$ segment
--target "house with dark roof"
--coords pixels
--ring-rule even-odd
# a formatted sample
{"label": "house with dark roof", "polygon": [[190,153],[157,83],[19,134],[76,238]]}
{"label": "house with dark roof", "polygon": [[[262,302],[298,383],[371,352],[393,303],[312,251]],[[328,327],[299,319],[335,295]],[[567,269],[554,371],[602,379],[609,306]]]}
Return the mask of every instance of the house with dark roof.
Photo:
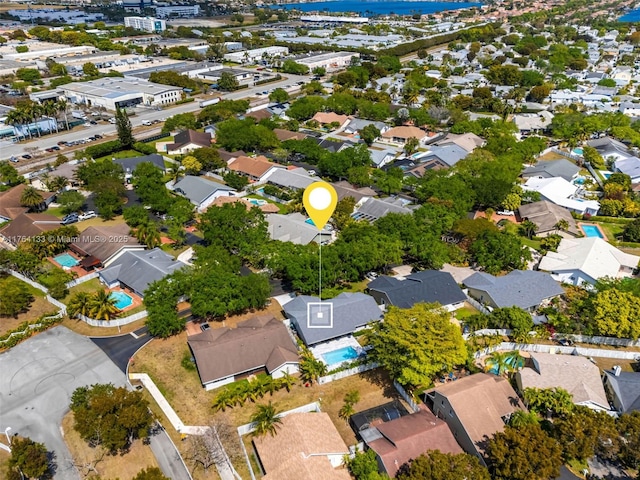
{"label": "house with dark roof", "polygon": [[611,159],[614,161],[635,156],[629,150],[629,148],[623,143],[610,137],[604,137],[598,139],[590,140],[586,144],[596,149],[606,160]]}
{"label": "house with dark roof", "polygon": [[12,245],[17,246],[20,242],[32,237],[38,236],[44,233],[61,227],[60,219],[52,215],[44,213],[22,213],[0,229],[0,235],[4,240]]}
{"label": "house with dark roof", "polygon": [[246,152],[239,150],[241,151],[229,152],[221,148],[217,150],[219,155],[220,155],[221,160],[228,164],[231,161],[241,156],[246,156]]}
{"label": "house with dark roof", "polygon": [[325,229],[320,230],[306,217],[300,213],[296,212],[287,215],[277,214],[278,213],[271,214],[266,217],[268,233],[271,239],[286,242],[290,242],[299,245],[306,245],[313,242],[317,244],[327,244],[333,240],[332,230],[328,224]]}
{"label": "house with dark roof", "polygon": [[[0,223],[15,219],[22,214],[28,212],[30,208],[21,205],[20,200],[24,190],[30,185],[24,184],[20,184],[7,190],[0,192]],[[41,205],[31,208],[32,211],[38,211],[45,210],[48,204],[52,202],[54,198],[54,193],[43,191],[38,191],[44,200]]]}
{"label": "house with dark roof", "polygon": [[502,308],[516,306],[528,311],[532,311],[539,307],[542,303],[563,294],[564,290],[549,274],[537,271],[528,270],[524,271],[515,270],[506,275],[498,277],[482,272],[478,272],[465,279],[463,283],[468,289],[468,294],[480,302],[493,308]]}
{"label": "house with dark roof", "polygon": [[560,233],[557,227],[559,222],[566,221],[568,226],[566,232],[574,236],[580,235],[581,233],[577,226],[574,218],[568,210],[560,206],[546,200],[542,200],[535,202],[521,205],[518,209],[518,216],[523,220],[528,220],[534,223],[537,228],[536,235],[543,237],[554,234]]}
{"label": "house with dark roof", "polygon": [[312,136],[307,137],[311,139],[315,142],[322,148],[332,153],[336,153],[350,147],[352,147],[355,145],[353,143],[345,141],[337,141],[319,138],[314,137]]}
{"label": "house with dark roof", "polygon": [[391,305],[405,309],[411,308],[417,303],[437,303],[450,312],[462,307],[467,298],[450,273],[433,270],[425,270],[400,278],[385,276],[381,276],[370,282],[367,287],[370,295],[381,305]]}
{"label": "house with dark roof", "polygon": [[[382,320],[382,312],[372,297],[361,293],[351,293],[345,292],[332,299],[321,302],[319,298],[304,295],[298,297],[284,305],[283,310],[305,344],[309,346],[346,336],[374,321]],[[331,305],[332,312],[321,307]],[[316,322],[314,315],[324,321]],[[321,317],[327,312],[326,318]],[[317,305],[320,308],[314,309]]]}
{"label": "house with dark roof", "polygon": [[171,155],[183,155],[197,149],[211,146],[212,139],[210,134],[205,132],[199,132],[191,129],[187,129],[178,133],[174,137],[174,143],[166,145],[167,153]]}
{"label": "house with dark roof", "polygon": [[432,146],[429,150],[415,159],[422,163],[436,162],[444,168],[448,168],[452,167],[467,156],[470,153],[462,147],[454,143],[450,143],[442,146]]}
{"label": "house with dark roof", "polygon": [[126,158],[114,159],[113,162],[121,166],[124,172],[126,182],[130,183],[134,170],[139,164],[147,162],[151,163],[163,172],[166,172],[163,155],[156,154],[146,155],[146,156]]}
{"label": "house with dark roof", "polygon": [[396,476],[400,468],[411,460],[429,451],[438,450],[442,453],[455,454],[463,453],[462,449],[457,442],[446,422],[427,410],[420,410],[419,412],[401,417],[369,428],[363,438],[368,447],[376,453],[379,470],[387,474],[392,478]]}
{"label": "house with dark roof", "polygon": [[560,177],[570,182],[578,176],[580,169],[576,164],[566,159],[558,159],[560,160],[546,161],[542,161],[538,162],[534,165],[525,168],[522,173],[522,177],[526,179],[532,177],[552,178],[556,177]]}
{"label": "house with dark roof", "polygon": [[144,250],[144,246],[138,243],[135,237],[131,235],[129,226],[125,224],[119,224],[111,226],[93,226],[86,229],[78,236],[76,241],[72,242],[68,247],[82,258],[80,265],[87,270],[93,268],[100,266],[108,267],[114,261],[127,251],[138,250]]}
{"label": "house with dark roof", "polygon": [[280,378],[286,373],[294,373],[298,371],[299,358],[297,349],[284,323],[271,316],[257,316],[238,323],[235,328],[223,327],[209,329],[201,333],[189,336],[187,342],[195,359],[202,385],[208,390],[214,389],[250,375],[266,372],[274,378]]}
{"label": "house with dark roof", "polygon": [[609,396],[612,400],[613,406],[618,413],[630,413],[634,411],[640,411],[640,372],[623,372],[619,366],[615,366],[612,370],[605,370],[603,380],[605,389]]}
{"label": "house with dark roof", "polygon": [[175,183],[169,186],[174,192],[187,198],[197,208],[198,212],[203,212],[212,204],[214,200],[222,196],[234,196],[235,190],[228,186],[209,179],[205,177],[186,175]]}
{"label": "house with dark roof", "polygon": [[106,268],[99,272],[99,280],[110,288],[119,287],[133,291],[136,295],[143,297],[145,291],[150,284],[186,266],[183,262],[177,260],[159,248],[151,250],[127,251],[114,261]]}
{"label": "house with dark roof", "polygon": [[526,410],[517,394],[506,379],[494,375],[483,373],[477,373],[446,384],[426,394],[427,403],[432,405],[433,413],[448,424],[454,436],[464,451],[479,458],[482,463],[486,463],[485,454],[489,439],[496,433],[503,431],[511,415],[517,410]]}

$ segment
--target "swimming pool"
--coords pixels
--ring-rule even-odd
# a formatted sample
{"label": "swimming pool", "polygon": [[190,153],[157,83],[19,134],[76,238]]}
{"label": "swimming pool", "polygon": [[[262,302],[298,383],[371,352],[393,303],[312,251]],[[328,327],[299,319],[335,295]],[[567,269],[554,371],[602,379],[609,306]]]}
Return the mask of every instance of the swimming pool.
{"label": "swimming pool", "polygon": [[329,366],[340,363],[344,361],[352,360],[360,356],[353,346],[348,346],[336,350],[325,353],[321,355],[322,357]]}
{"label": "swimming pool", "polygon": [[604,236],[601,231],[600,228],[596,225],[585,224],[581,224],[580,227],[584,233],[586,237],[593,237],[604,238]]}
{"label": "swimming pool", "polygon": [[54,260],[61,266],[70,268],[75,266],[79,264],[79,261],[69,254],[65,253],[54,257]]}
{"label": "swimming pool", "polygon": [[133,304],[133,300],[131,296],[121,291],[114,291],[108,296],[115,300],[115,306],[120,310],[127,308]]}
{"label": "swimming pool", "polygon": [[574,153],[578,155],[583,155],[583,149],[579,147],[573,149],[573,153]]}
{"label": "swimming pool", "polygon": [[249,199],[249,202],[254,205],[258,206],[262,206],[266,204],[268,202],[265,200],[255,199],[251,198],[253,199]]}
{"label": "swimming pool", "polygon": [[583,185],[585,181],[585,178],[583,177],[578,177],[573,180],[573,183],[579,185]]}

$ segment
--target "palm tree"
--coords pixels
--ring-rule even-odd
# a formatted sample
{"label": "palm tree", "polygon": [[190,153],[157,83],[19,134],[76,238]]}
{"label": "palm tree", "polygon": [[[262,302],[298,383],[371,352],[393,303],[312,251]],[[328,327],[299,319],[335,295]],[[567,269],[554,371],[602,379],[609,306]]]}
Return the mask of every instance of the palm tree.
{"label": "palm tree", "polygon": [[116,315],[119,311],[115,304],[116,304],[116,300],[112,298],[108,292],[100,289],[94,296],[90,313],[92,317],[98,320],[103,320],[108,321]]}
{"label": "palm tree", "polygon": [[35,188],[31,186],[27,186],[22,193],[20,200],[20,205],[33,209],[42,204],[43,200],[42,196]]}
{"label": "palm tree", "polygon": [[42,104],[42,113],[48,117],[49,119],[53,119],[55,130],[56,128],[56,133],[59,133],[58,124],[56,116],[58,110],[55,102],[49,101]]}
{"label": "palm tree", "polygon": [[319,378],[327,373],[327,365],[323,362],[315,358],[309,350],[305,350],[301,356],[302,358],[299,367],[301,377],[304,383],[311,384]]}
{"label": "palm tree", "polygon": [[339,417],[343,419],[348,422],[348,420],[355,412],[354,407],[353,409],[353,404],[349,402],[345,402],[342,407],[339,411]]}
{"label": "palm tree", "polygon": [[172,182],[174,186],[178,181],[184,174],[184,170],[179,166],[174,166],[171,170],[170,174],[170,178]]}
{"label": "palm tree", "polygon": [[510,370],[510,366],[508,362],[508,357],[507,353],[499,352],[493,352],[485,361],[485,371],[490,371],[495,374],[499,376],[505,376]]}
{"label": "palm tree", "polygon": [[66,129],[69,130],[69,127],[67,114],[68,102],[65,100],[59,100],[59,101],[55,103],[58,112],[64,114],[64,118],[66,126]]}
{"label": "palm tree", "polygon": [[250,418],[251,422],[255,423],[255,429],[251,435],[258,437],[266,435],[267,433],[274,437],[277,433],[277,429],[282,423],[282,422],[270,400],[267,405],[258,405],[256,412]]}
{"label": "palm tree", "polygon": [[525,220],[521,223],[520,228],[523,234],[529,239],[531,239],[535,234],[538,228],[536,224],[529,220]]}
{"label": "palm tree", "polygon": [[213,408],[214,412],[225,411],[227,407],[233,407],[236,401],[232,393],[229,389],[225,388],[218,394],[213,403]]}
{"label": "palm tree", "polygon": [[567,220],[563,219],[562,219],[558,221],[554,226],[555,229],[561,231],[567,231],[569,227],[569,224]]}
{"label": "palm tree", "polygon": [[67,311],[69,316],[72,317],[76,316],[78,314],[87,317],[92,308],[93,303],[94,299],[91,295],[86,292],[78,292],[72,297],[67,306]]}
{"label": "palm tree", "polygon": [[285,372],[282,377],[278,379],[279,383],[279,388],[285,388],[287,392],[291,392],[291,387],[295,384],[295,380],[293,376],[292,376],[287,372]]}
{"label": "palm tree", "polygon": [[506,353],[506,360],[512,371],[516,371],[524,367],[525,363],[525,360],[517,349]]}
{"label": "palm tree", "polygon": [[19,133],[23,138],[25,137],[24,130],[24,126],[25,116],[23,111],[18,109],[14,109],[7,114],[6,123],[13,126]]}
{"label": "palm tree", "polygon": [[38,104],[34,103],[30,103],[26,108],[26,112],[27,112],[32,123],[35,123],[36,129],[39,137],[41,137],[41,130],[39,120],[42,115],[42,107]]}
{"label": "palm tree", "polygon": [[509,421],[509,425],[513,427],[518,428],[527,425],[534,424],[538,424],[539,420],[538,415],[534,412],[527,412],[523,410],[517,410],[510,416]]}
{"label": "palm tree", "polygon": [[147,222],[140,225],[135,231],[135,235],[137,240],[141,243],[145,244],[149,248],[154,248],[159,245],[161,241],[161,237],[156,225],[151,222]]}

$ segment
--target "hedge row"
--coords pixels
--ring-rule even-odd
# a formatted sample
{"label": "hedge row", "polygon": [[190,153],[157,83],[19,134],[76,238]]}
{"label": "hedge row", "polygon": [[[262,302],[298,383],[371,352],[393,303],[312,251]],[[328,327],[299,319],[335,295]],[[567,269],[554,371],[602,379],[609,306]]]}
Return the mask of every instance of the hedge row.
{"label": "hedge row", "polygon": [[107,142],[90,146],[85,149],[86,155],[94,159],[106,156],[122,150],[122,145],[120,140],[113,140]]}
{"label": "hedge row", "polygon": [[[44,314],[37,320],[29,322],[24,322],[14,329],[0,336],[0,349],[6,349],[11,348],[26,339],[32,336],[34,332],[38,332],[43,331],[56,324],[60,323],[65,316],[61,316],[56,318],[46,318],[51,317],[56,314]],[[38,325],[37,327],[29,328],[32,325]]]}

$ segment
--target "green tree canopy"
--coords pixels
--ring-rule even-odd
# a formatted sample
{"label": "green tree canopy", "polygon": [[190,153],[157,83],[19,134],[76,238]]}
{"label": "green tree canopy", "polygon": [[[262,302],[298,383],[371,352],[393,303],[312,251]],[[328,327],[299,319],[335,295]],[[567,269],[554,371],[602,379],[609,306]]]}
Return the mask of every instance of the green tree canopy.
{"label": "green tree canopy", "polygon": [[466,480],[470,479],[479,480],[490,480],[489,471],[479,462],[478,458],[466,453],[455,454],[441,453],[438,449],[419,456],[401,468],[400,472],[396,478],[399,480],[421,480],[425,479],[434,480]]}
{"label": "green tree canopy", "polygon": [[115,115],[118,138],[121,144],[123,149],[127,149],[132,147],[135,142],[132,132],[132,126],[128,116],[125,110],[118,108]]}
{"label": "green tree canopy", "polygon": [[[42,478],[49,470],[49,466],[48,452],[45,445],[34,441],[27,437],[23,438],[20,437],[12,439],[11,445],[11,455],[8,461],[9,468],[15,471],[20,472],[28,478]],[[19,474],[17,478],[21,478]]]}

